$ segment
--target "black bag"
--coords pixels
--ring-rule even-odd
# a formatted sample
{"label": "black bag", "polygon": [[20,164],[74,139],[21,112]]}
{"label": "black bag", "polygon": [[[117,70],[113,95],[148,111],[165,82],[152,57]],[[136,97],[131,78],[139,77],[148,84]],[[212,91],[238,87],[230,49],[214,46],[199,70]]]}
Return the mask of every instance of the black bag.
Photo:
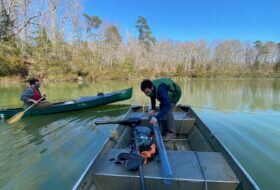
{"label": "black bag", "polygon": [[130,171],[136,171],[138,170],[140,165],[143,165],[144,159],[142,156],[136,154],[130,153],[120,153],[118,156],[118,157],[115,163],[118,164],[122,164],[126,165],[127,170]]}

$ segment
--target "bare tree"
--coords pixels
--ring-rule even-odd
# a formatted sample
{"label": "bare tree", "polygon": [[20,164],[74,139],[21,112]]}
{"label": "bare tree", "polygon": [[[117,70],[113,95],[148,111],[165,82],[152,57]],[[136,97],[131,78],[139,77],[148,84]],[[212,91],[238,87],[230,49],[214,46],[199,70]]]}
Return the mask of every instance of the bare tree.
{"label": "bare tree", "polygon": [[80,21],[81,15],[81,7],[80,0],[70,0],[69,3],[70,9],[72,14],[71,15],[72,26],[73,30],[72,35],[72,41],[74,42],[78,42],[79,36],[79,31],[81,27],[81,19]]}
{"label": "bare tree", "polygon": [[57,21],[56,19],[58,4],[59,1],[57,0],[49,0],[48,2],[48,6],[50,11],[51,17],[51,34],[52,38],[51,36],[52,41],[51,39],[54,49],[56,46],[56,36],[57,38],[56,29],[56,25]]}

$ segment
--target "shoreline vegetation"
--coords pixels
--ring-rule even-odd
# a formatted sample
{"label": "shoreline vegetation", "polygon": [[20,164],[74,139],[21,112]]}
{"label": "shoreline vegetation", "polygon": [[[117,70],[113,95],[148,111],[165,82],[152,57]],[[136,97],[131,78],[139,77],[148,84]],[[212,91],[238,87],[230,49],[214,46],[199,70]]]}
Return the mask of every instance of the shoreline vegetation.
{"label": "shoreline vegetation", "polygon": [[145,17],[139,16],[135,22],[135,28],[139,36],[135,36],[127,31],[126,36],[122,36],[118,25],[103,21],[97,16],[88,14],[83,11],[81,4],[78,0],[50,0],[46,5],[43,1],[29,0],[19,0],[15,1],[9,0],[0,0],[0,81],[25,81],[31,78],[35,77],[45,81],[90,81],[113,80],[128,80],[161,77],[179,77],[198,78],[233,77],[237,78],[256,77],[264,77],[273,78],[280,77],[280,42],[266,41],[243,41],[235,39],[219,40],[210,42],[205,40],[187,41],[183,42],[177,41],[157,39],[152,35],[152,31]]}
{"label": "shoreline vegetation", "polygon": [[[153,74],[139,73],[135,76],[134,73],[126,73],[119,75],[119,74],[115,76],[116,72],[124,72],[122,71],[111,70],[114,74],[111,74],[110,70],[106,70],[108,71],[104,71],[98,75],[90,76],[83,77],[75,75],[60,75],[53,78],[46,78],[36,75],[31,76],[27,77],[12,76],[0,77],[0,83],[9,83],[28,82],[28,80],[34,77],[39,78],[41,81],[46,82],[84,82],[99,81],[122,80],[141,80],[147,78],[158,78],[162,77],[181,78],[190,78],[188,79],[195,78],[238,78],[242,79],[247,78],[280,78],[280,73],[268,72],[264,73],[260,72],[253,72],[250,70],[245,71],[241,70],[235,72],[237,73],[232,73],[232,70],[227,70],[222,73],[220,72],[204,72],[200,71],[194,72],[190,72],[185,75],[179,75],[176,73],[167,72],[169,73],[161,72]],[[41,73],[44,75],[46,73]]]}

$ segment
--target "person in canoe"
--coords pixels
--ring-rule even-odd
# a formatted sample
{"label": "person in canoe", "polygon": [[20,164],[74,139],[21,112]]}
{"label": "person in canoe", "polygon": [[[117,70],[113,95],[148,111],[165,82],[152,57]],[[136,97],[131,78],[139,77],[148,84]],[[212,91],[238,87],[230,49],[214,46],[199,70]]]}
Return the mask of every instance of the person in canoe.
{"label": "person in canoe", "polygon": [[[181,90],[178,84],[177,84],[172,80],[168,78],[160,78],[162,79],[157,79],[152,81],[148,79],[143,80],[141,84],[141,89],[151,100],[151,110],[149,111],[149,115],[152,116],[150,123],[152,125],[156,124],[159,120],[159,123],[162,127],[162,131],[164,136],[163,139],[165,141],[169,141],[174,138],[176,137],[175,130],[175,125],[173,113],[172,111],[176,104],[179,100],[181,96]],[[158,114],[155,114],[156,102],[157,99],[160,103],[160,109]]]}
{"label": "person in canoe", "polygon": [[[20,100],[21,99],[24,102],[23,109],[26,109],[33,104],[39,104],[35,106],[39,106],[41,107],[42,105],[46,106],[47,104],[49,107],[50,103],[44,100],[46,100],[46,95],[44,94],[43,96],[45,97],[39,102],[38,102],[42,97],[40,90],[39,91],[40,85],[40,81],[37,79],[32,79],[29,81],[30,87],[26,88],[21,96]],[[41,102],[45,101],[44,102],[44,103]]]}

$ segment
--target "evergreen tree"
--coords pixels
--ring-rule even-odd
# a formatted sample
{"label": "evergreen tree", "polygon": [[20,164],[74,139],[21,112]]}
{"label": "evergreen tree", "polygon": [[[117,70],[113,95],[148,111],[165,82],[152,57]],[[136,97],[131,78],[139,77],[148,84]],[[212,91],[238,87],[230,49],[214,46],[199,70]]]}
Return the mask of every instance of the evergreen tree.
{"label": "evergreen tree", "polygon": [[278,72],[280,72],[280,41],[277,45],[277,51],[278,55],[276,63],[274,66],[274,70]]}
{"label": "evergreen tree", "polygon": [[86,20],[86,30],[88,34],[89,34],[92,28],[97,29],[98,29],[102,22],[102,20],[97,16],[91,16],[87,14],[84,14],[84,16]]}
{"label": "evergreen tree", "polygon": [[52,46],[51,40],[49,38],[47,34],[47,28],[45,27],[39,27],[37,31],[34,33],[34,37],[32,38],[33,44],[33,48],[32,53],[34,54],[36,51],[38,56],[37,59],[39,60],[43,59],[47,59],[49,53],[51,52]]}
{"label": "evergreen tree", "polygon": [[113,45],[114,48],[118,46],[120,45],[118,44],[120,44],[122,40],[121,36],[119,32],[119,29],[115,26],[112,26],[108,27],[105,31],[105,42],[110,44]]}
{"label": "evergreen tree", "polygon": [[151,29],[150,28],[145,17],[139,16],[137,21],[136,22],[136,28],[137,28],[139,33],[139,37],[138,39],[145,44],[147,48],[149,48],[154,44],[156,40],[155,39],[152,35]]}
{"label": "evergreen tree", "polygon": [[254,42],[255,47],[256,51],[256,55],[254,63],[254,66],[256,69],[260,67],[261,63],[260,64],[260,60],[259,60],[262,55],[263,49],[263,43],[260,41],[258,40]]}

